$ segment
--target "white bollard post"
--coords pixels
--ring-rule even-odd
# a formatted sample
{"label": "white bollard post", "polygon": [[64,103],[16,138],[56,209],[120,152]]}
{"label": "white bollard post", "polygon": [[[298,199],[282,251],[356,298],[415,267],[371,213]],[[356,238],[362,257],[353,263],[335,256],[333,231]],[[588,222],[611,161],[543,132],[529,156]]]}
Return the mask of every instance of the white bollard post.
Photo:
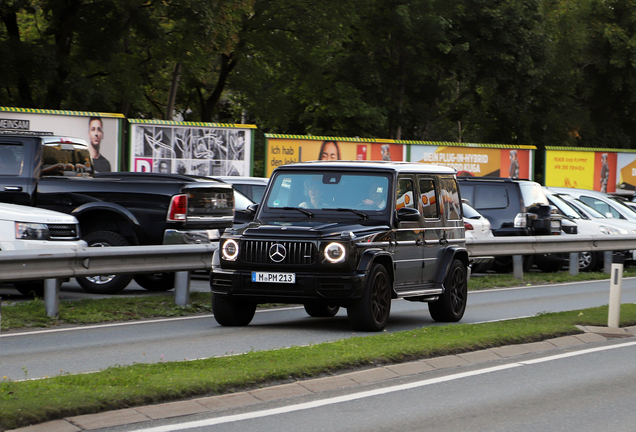
{"label": "white bollard post", "polygon": [[619,253],[614,253],[611,266],[611,279],[609,304],[608,313],[608,327],[613,328],[619,328],[620,324],[621,291],[622,287],[622,276],[624,263],[624,259],[623,255]]}

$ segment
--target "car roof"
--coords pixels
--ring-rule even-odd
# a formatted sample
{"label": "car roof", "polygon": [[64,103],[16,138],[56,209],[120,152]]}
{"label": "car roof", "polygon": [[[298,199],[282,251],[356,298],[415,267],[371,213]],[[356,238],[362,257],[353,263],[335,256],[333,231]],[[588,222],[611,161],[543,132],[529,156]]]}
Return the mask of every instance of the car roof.
{"label": "car roof", "polygon": [[606,198],[610,196],[605,193],[599,191],[577,188],[553,187],[548,187],[548,189],[557,192],[569,194],[582,194],[584,193],[593,196]]}
{"label": "car roof", "polygon": [[428,164],[412,162],[384,161],[310,161],[285,165],[277,167],[275,171],[282,170],[325,169],[334,170],[332,169],[373,170],[382,170],[398,172],[441,174],[455,174],[456,170],[452,168],[440,165]]}
{"label": "car roof", "polygon": [[267,185],[269,181],[269,178],[260,177],[240,176],[211,176],[212,178],[221,180],[228,183],[237,184],[246,184],[263,185]]}

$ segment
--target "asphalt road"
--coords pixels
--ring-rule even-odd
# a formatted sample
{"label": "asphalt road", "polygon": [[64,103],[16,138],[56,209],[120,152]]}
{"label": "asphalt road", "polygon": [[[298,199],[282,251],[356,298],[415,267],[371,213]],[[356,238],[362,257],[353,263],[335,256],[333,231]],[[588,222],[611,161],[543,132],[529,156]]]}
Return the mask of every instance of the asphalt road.
{"label": "asphalt road", "polygon": [[612,431],[633,431],[636,419],[633,401],[636,394],[636,343],[631,338],[604,342],[578,349],[553,350],[415,375],[405,378],[388,380],[355,390],[340,389],[322,393],[318,399],[314,396],[296,397],[263,406],[210,415],[195,415],[164,421],[105,429],[109,432],[133,431],[146,432],[162,432],[179,430],[195,432],[244,432],[270,430],[289,432],[301,430],[308,432],[328,431],[333,432],[415,431],[438,432],[458,431],[485,432],[503,432],[568,431],[585,432]]}
{"label": "asphalt road", "polygon": [[[232,328],[219,326],[211,315],[191,317],[31,331],[0,333],[0,375],[13,380],[101,370],[110,366],[213,357],[244,352],[310,344],[376,333],[356,333],[351,330],[344,309],[335,318],[321,319],[308,317],[301,306],[258,311],[252,324],[246,327]],[[609,281],[601,281],[473,292],[469,293],[468,308],[462,323],[473,323],[531,316],[538,313],[579,309],[607,304],[609,296]],[[391,317],[386,330],[392,332],[435,325],[440,325],[430,318],[425,304],[400,301],[393,301]],[[636,303],[636,278],[623,280],[622,302]],[[80,292],[74,292],[71,283],[63,288],[63,295],[70,297],[87,295]],[[193,280],[192,290],[209,290],[206,280]],[[136,289],[132,287],[123,292],[127,295]]]}

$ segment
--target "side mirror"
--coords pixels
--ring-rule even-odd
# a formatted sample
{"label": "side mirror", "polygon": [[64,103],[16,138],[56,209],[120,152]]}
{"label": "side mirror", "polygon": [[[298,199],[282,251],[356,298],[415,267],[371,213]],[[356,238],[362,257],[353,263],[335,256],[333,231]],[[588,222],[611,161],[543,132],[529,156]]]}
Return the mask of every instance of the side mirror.
{"label": "side mirror", "polygon": [[608,218],[613,219],[614,217],[612,213],[610,212],[606,212],[605,214],[606,218]]}
{"label": "side mirror", "polygon": [[257,212],[259,207],[259,204],[257,203],[253,204],[252,204],[247,207],[245,213],[250,216],[254,216]]}
{"label": "side mirror", "polygon": [[401,221],[419,221],[421,217],[420,211],[416,210],[418,209],[402,207],[404,208],[400,208],[397,212],[397,219]]}

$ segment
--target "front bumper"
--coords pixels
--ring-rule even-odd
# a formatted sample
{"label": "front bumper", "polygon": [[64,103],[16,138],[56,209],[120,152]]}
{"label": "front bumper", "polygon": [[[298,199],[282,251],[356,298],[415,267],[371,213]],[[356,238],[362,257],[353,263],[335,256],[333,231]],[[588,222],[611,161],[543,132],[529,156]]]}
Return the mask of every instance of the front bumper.
{"label": "front bumper", "polygon": [[345,306],[362,295],[366,278],[366,273],[327,274],[314,272],[295,272],[296,280],[293,284],[277,283],[251,282],[252,271],[234,270],[227,270],[217,267],[213,267],[210,279],[211,290],[215,294],[231,296],[243,300],[259,303],[312,303]]}

